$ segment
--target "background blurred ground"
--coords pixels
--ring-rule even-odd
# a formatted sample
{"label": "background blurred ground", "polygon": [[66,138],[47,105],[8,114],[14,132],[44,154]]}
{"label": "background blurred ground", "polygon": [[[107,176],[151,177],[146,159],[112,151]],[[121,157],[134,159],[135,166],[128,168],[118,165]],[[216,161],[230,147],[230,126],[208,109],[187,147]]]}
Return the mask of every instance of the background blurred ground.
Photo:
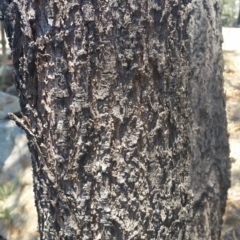
{"label": "background blurred ground", "polygon": [[[224,86],[226,97],[226,107],[228,122],[228,126],[230,149],[230,157],[232,158],[231,179],[231,187],[228,192],[228,200],[224,217],[223,233],[221,234],[223,235],[222,239],[227,240],[235,240],[240,239],[240,50],[236,49],[235,51],[224,51],[224,65],[225,63],[224,72]],[[233,38],[227,41],[239,41],[239,39]],[[228,47],[232,47],[230,43]]]}

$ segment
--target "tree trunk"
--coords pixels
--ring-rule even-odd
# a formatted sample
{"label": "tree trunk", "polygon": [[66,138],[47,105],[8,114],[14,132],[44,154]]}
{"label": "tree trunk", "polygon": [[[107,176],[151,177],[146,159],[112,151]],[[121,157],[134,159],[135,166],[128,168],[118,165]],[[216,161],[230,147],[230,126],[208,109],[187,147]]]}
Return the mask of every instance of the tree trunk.
{"label": "tree trunk", "polygon": [[238,5],[239,9],[238,14],[237,25],[240,25],[240,2],[239,0]]}
{"label": "tree trunk", "polygon": [[225,103],[223,91],[220,10],[220,0],[170,0],[166,1],[132,0],[110,0],[106,1],[74,0],[1,0],[3,20],[12,51],[17,86],[23,115],[22,120],[10,114],[11,118],[26,131],[32,156],[34,187],[41,239],[124,240],[169,239],[167,240],[219,239],[222,220],[229,183],[229,151],[226,124]]}
{"label": "tree trunk", "polygon": [[0,22],[1,34],[1,63],[2,65],[6,65],[7,63],[7,57],[6,42],[4,29],[1,23]]}

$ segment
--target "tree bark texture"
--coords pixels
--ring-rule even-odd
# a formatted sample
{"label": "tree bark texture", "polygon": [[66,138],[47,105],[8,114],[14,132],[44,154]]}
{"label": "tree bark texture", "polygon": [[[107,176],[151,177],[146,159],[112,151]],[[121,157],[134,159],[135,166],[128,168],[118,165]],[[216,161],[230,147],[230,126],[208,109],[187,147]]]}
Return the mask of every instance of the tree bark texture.
{"label": "tree bark texture", "polygon": [[221,8],[220,1],[201,1],[197,0],[192,2],[192,13],[188,28],[190,49],[189,62],[191,70],[191,75],[189,80],[190,92],[189,91],[191,114],[190,121],[191,130],[189,138],[191,147],[191,189],[194,195],[193,214],[193,234],[191,239],[220,239],[219,234],[222,220],[220,216],[224,211],[227,194],[227,189],[230,185],[230,167],[229,156],[228,135],[226,127],[225,96],[223,93],[223,79],[222,74],[223,68],[223,64],[221,44],[223,40],[221,30]]}
{"label": "tree bark texture", "polygon": [[41,239],[126,240],[166,239],[171,240],[204,239],[219,239],[222,220],[229,183],[229,155],[223,87],[221,46],[222,40],[220,18],[221,9],[219,0],[161,0],[2,0],[0,5],[4,24],[12,50],[16,81],[23,115],[21,119],[10,115],[27,133],[32,158],[34,187]]}

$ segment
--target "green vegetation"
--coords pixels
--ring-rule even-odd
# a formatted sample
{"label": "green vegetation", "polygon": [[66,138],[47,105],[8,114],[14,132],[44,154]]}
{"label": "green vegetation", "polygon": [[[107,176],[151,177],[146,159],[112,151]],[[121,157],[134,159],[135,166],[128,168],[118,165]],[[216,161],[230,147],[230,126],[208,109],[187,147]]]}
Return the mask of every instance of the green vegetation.
{"label": "green vegetation", "polygon": [[15,178],[16,179],[12,182],[9,182],[5,184],[0,184],[0,226],[7,226],[7,227],[10,233],[11,229],[11,228],[13,221],[13,216],[14,218],[13,212],[16,207],[16,201],[15,204],[6,204],[9,197],[11,197],[16,190],[19,184],[20,174]]}
{"label": "green vegetation", "polygon": [[240,1],[240,0],[222,0],[222,25],[226,27],[240,27],[237,23],[239,13]]}

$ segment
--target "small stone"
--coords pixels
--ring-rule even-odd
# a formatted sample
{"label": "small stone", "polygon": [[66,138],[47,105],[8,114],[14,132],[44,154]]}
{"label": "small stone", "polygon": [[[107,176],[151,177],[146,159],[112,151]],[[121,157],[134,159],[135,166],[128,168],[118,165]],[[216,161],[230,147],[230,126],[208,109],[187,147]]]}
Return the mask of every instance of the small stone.
{"label": "small stone", "polygon": [[11,86],[7,88],[5,92],[9,94],[14,96],[18,96],[17,90],[15,84],[11,85]]}
{"label": "small stone", "polygon": [[21,108],[20,109],[19,99],[16,97],[6,93],[0,91],[0,120],[2,120],[8,118],[8,114],[9,112],[13,113],[17,113],[20,112]]}
{"label": "small stone", "polygon": [[2,65],[0,68],[0,84],[1,90],[5,90],[7,87],[11,86],[14,82],[14,78],[13,74],[14,68],[11,66],[6,65]]}

